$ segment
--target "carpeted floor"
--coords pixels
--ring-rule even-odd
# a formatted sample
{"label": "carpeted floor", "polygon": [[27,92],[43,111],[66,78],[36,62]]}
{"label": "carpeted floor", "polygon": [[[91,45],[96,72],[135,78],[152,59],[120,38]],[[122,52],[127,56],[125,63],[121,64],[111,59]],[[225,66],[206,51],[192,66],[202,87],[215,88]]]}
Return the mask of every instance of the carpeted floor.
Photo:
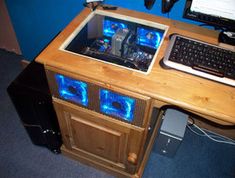
{"label": "carpeted floor", "polygon": [[[20,61],[22,57],[13,53],[0,49],[0,149],[0,178],[77,178],[111,178],[112,176],[103,172],[70,159],[61,155],[55,155],[46,148],[33,145],[23,127],[6,91],[7,87],[21,71]],[[157,154],[154,147],[144,173],[143,178],[235,178],[235,146],[228,145],[214,142],[205,137],[201,137],[194,134],[187,130],[183,141],[177,153],[174,158],[168,158]]]}

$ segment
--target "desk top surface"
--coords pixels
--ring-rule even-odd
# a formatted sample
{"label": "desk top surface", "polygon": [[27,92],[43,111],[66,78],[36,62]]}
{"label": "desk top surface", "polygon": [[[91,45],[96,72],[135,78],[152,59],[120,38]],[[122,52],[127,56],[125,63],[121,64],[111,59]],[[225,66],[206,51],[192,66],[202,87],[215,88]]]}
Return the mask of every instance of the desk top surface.
{"label": "desk top surface", "polygon": [[36,59],[36,61],[44,64],[49,67],[51,67],[95,80],[114,86],[141,94],[148,96],[155,99],[187,109],[206,116],[212,117],[225,124],[235,124],[235,87],[228,86],[175,70],[168,70],[164,69],[159,65],[159,61],[163,58],[169,39],[169,35],[173,33],[177,33],[205,41],[210,43],[217,44],[218,32],[200,27],[152,15],[125,9],[120,9],[111,12],[115,13],[151,21],[167,25],[169,26],[168,32],[161,46],[154,64],[150,73],[147,75],[108,64],[59,50],[59,48],[68,37],[91,12],[89,9],[85,9],[52,41],[48,46]]}

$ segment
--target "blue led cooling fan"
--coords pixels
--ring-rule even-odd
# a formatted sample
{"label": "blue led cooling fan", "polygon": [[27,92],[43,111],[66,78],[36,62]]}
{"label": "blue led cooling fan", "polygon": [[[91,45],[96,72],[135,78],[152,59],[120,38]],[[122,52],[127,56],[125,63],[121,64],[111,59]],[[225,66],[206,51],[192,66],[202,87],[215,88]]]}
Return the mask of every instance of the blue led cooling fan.
{"label": "blue led cooling fan", "polygon": [[140,45],[150,47],[156,49],[157,49],[161,42],[163,36],[163,32],[156,31],[143,28],[138,27],[137,30],[137,39],[138,39],[137,43]]}
{"label": "blue led cooling fan", "polygon": [[111,37],[115,34],[116,30],[121,28],[122,29],[127,28],[127,25],[123,23],[119,22],[115,22],[110,20],[105,19],[103,22],[103,35],[106,36]]}
{"label": "blue led cooling fan", "polygon": [[135,103],[136,101],[133,99],[129,97],[120,95],[104,89],[100,89],[100,108],[101,112],[111,116],[114,116],[125,120],[130,122],[132,121],[134,117]]}
{"label": "blue led cooling fan", "polygon": [[76,80],[66,77],[62,75],[56,74],[55,76],[58,87],[60,97],[66,100],[72,101],[76,103],[80,104],[84,106],[88,106],[88,99],[87,84],[81,81]]}

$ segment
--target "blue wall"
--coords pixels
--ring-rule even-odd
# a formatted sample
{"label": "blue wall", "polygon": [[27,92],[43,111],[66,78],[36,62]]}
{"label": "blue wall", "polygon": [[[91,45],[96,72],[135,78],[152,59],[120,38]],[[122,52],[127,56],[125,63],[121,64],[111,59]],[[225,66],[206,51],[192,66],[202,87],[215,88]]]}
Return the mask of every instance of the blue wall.
{"label": "blue wall", "polygon": [[76,15],[79,12],[83,9],[82,5],[81,0],[5,0],[16,34],[23,56],[28,60],[33,60],[48,43],[53,39],[55,35],[63,29]]}
{"label": "blue wall", "polygon": [[[84,0],[18,0],[5,0],[16,34],[23,56],[28,60],[33,60],[48,43],[70,22],[83,8],[82,4]],[[134,10],[167,17],[168,15],[161,13],[161,0],[156,0],[156,2],[151,10],[147,10],[144,6],[144,0],[106,0],[105,3],[122,7]],[[174,6],[170,13],[169,13],[169,17],[173,19],[192,23],[193,22],[182,18],[185,0],[179,0]]]}

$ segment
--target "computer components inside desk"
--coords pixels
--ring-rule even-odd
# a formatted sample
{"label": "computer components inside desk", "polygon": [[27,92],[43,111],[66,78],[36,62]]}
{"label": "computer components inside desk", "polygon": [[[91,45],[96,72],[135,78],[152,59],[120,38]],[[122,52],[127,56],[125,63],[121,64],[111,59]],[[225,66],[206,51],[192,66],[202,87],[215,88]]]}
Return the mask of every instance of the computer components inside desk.
{"label": "computer components inside desk", "polygon": [[166,51],[165,56],[163,60],[163,64],[171,68],[175,69],[195,75],[215,81],[232,86],[235,86],[235,52],[218,46],[194,39],[175,34],[171,38],[169,45]]}

